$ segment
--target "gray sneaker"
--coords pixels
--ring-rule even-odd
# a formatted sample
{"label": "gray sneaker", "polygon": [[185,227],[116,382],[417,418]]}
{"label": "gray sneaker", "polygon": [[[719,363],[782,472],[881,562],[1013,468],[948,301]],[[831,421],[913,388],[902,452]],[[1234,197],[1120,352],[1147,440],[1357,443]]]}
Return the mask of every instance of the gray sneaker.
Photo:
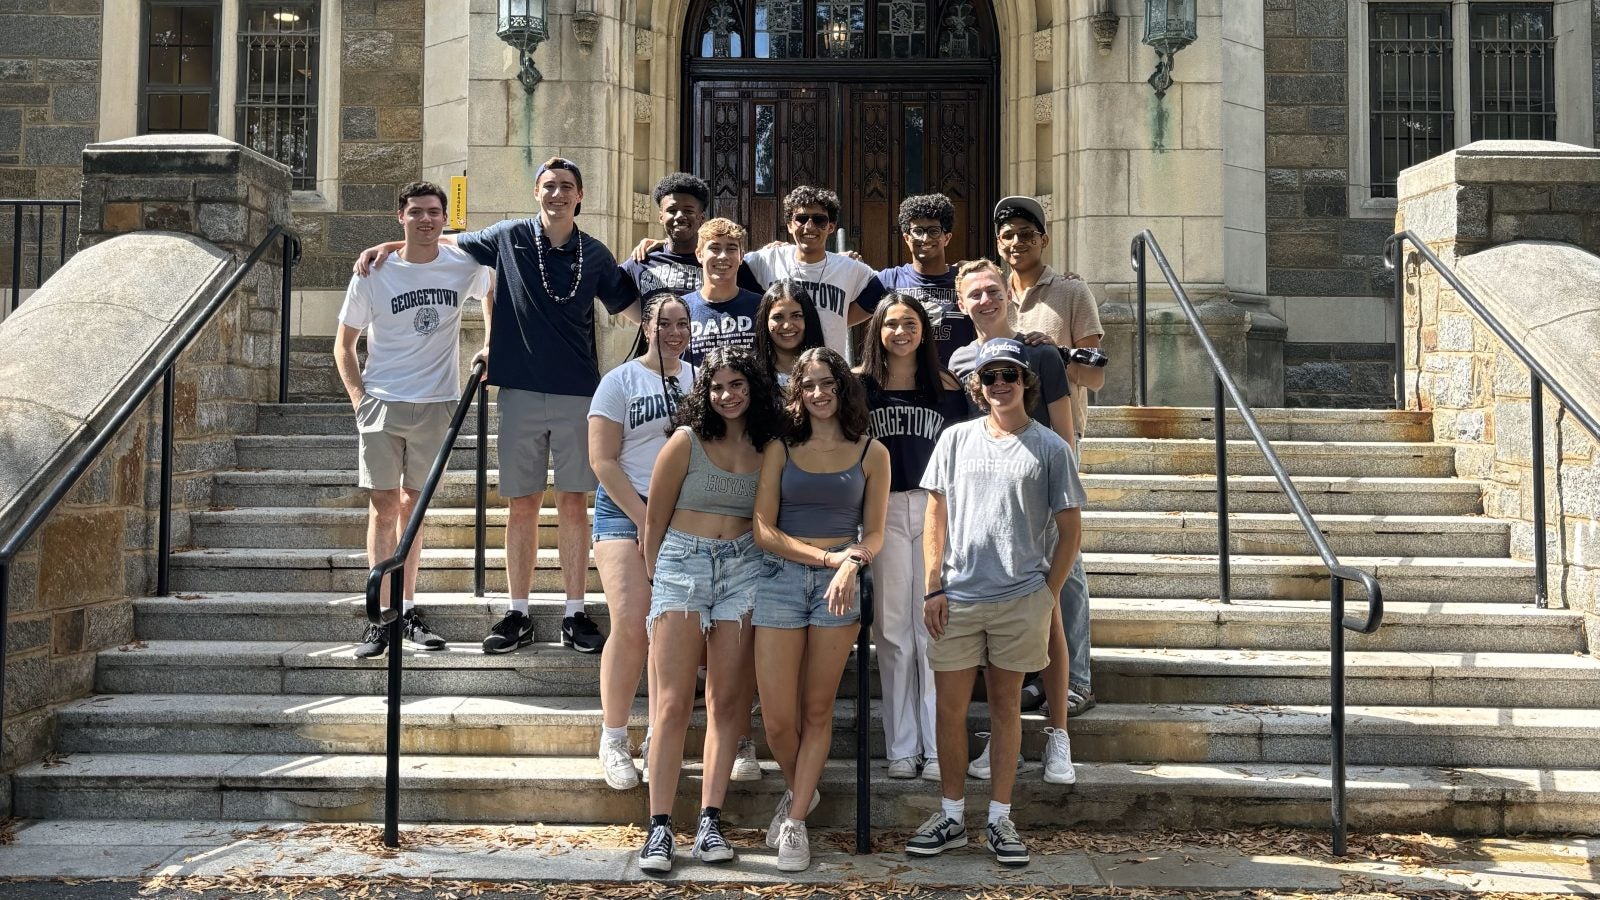
{"label": "gray sneaker", "polygon": [[402,632],[404,644],[414,649],[430,651],[443,649],[447,646],[445,639],[430,630],[420,614],[414,609],[410,612],[404,614],[402,622]]}
{"label": "gray sneaker", "polygon": [[905,851],[908,856],[928,857],[935,856],[948,849],[954,849],[966,846],[968,842],[966,831],[963,822],[947,817],[941,808],[924,822],[908,842]]}
{"label": "gray sneaker", "polygon": [[[789,815],[792,803],[792,792],[786,790],[779,800],[767,832],[765,842],[769,848],[779,849],[780,831],[785,820]],[[807,809],[807,815],[816,808],[820,801],[820,791],[814,791],[813,797]]]}
{"label": "gray sneaker", "polygon": [[806,822],[786,819],[782,824],[778,841],[777,869],[784,872],[800,872],[808,868],[810,863],[809,843]]}
{"label": "gray sneaker", "polygon": [[1007,817],[1003,817],[987,825],[985,845],[994,855],[997,862],[1004,866],[1015,867],[1026,866],[1029,862],[1029,852],[1019,835],[1013,822]]}

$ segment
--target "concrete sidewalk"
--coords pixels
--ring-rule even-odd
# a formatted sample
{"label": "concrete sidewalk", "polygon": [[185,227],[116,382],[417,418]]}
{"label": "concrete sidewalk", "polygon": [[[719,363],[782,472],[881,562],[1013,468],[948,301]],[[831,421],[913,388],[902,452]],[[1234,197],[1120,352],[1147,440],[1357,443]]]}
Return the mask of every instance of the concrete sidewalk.
{"label": "concrete sidewalk", "polygon": [[[729,829],[741,856],[732,866],[701,866],[688,857],[688,837],[680,835],[676,865],[662,894],[681,893],[691,884],[750,887],[809,884],[818,888],[901,891],[918,886],[1000,888],[1012,896],[1074,885],[1078,891],[1246,891],[1363,894],[1422,891],[1600,895],[1600,839],[1443,839],[1418,836],[1353,837],[1349,861],[1335,861],[1315,851],[1324,835],[1288,832],[1098,835],[1058,832],[1029,836],[1034,862],[1023,870],[1002,870],[977,843],[931,860],[910,861],[898,849],[902,835],[879,834],[879,852],[859,857],[842,851],[852,838],[842,833],[813,834],[813,866],[797,876],[779,872],[756,830]],[[189,892],[283,879],[323,880],[325,889],[379,878],[401,886],[445,887],[444,882],[483,883],[484,892],[502,892],[514,882],[633,882],[630,897],[651,881],[634,864],[637,828],[567,828],[532,826],[429,826],[404,829],[400,852],[382,848],[377,826],[175,821],[81,821],[15,822],[9,843],[0,847],[0,879],[142,879],[145,886]]]}

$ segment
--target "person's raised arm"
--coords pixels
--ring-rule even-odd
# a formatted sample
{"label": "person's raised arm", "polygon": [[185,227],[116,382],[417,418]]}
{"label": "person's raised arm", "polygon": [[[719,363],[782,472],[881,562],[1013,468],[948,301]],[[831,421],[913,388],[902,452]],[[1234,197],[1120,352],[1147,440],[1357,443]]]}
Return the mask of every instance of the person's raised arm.
{"label": "person's raised arm", "polygon": [[353,408],[358,408],[361,400],[365,395],[363,379],[356,347],[362,329],[341,322],[338,326],[335,343],[334,356],[337,371]]}
{"label": "person's raised arm", "polygon": [[689,437],[680,431],[671,436],[657,458],[652,474],[644,524],[640,540],[647,578],[653,580],[656,558],[677,503],[688,468],[690,454]]}
{"label": "person's raised arm", "polygon": [[925,584],[925,597],[923,605],[924,620],[931,637],[938,639],[942,634],[948,622],[948,600],[943,591],[942,571],[946,542],[947,512],[946,497],[942,492],[929,490],[923,526],[923,552]]}
{"label": "person's raised arm", "polygon": [[[1068,380],[1077,387],[1098,391],[1103,388],[1106,376],[1106,368],[1082,365],[1078,363],[1072,363],[1067,368]],[[1087,336],[1074,342],[1074,348],[1089,348],[1100,349],[1103,336],[1096,334]]]}

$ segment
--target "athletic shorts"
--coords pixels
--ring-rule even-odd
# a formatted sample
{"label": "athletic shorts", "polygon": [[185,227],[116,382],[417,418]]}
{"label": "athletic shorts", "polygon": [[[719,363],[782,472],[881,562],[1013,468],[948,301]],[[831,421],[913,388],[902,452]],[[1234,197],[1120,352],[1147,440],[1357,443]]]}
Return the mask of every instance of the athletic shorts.
{"label": "athletic shorts", "polygon": [[404,488],[421,490],[447,434],[455,405],[452,401],[421,403],[382,400],[367,394],[356,407],[356,420],[358,435],[358,483],[360,487],[381,490]]}
{"label": "athletic shorts", "polygon": [[1046,585],[1025,596],[1005,601],[971,602],[948,601],[948,621],[943,634],[929,644],[928,659],[933,671],[958,671],[986,664],[1014,672],[1025,673],[1043,670],[1049,664],[1048,643],[1051,619],[1057,600]]}
{"label": "athletic shorts", "polygon": [[499,492],[502,497],[511,498],[543,493],[547,486],[547,472],[554,464],[554,489],[565,492],[591,492],[598,483],[589,465],[587,435],[590,398],[528,391],[502,387],[498,394],[500,420],[498,444],[499,456]]}

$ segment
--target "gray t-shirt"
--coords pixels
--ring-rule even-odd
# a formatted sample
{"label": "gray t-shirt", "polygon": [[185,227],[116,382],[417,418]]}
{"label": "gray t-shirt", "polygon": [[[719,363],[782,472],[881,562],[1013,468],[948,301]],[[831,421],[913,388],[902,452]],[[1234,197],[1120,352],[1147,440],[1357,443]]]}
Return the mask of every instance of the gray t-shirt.
{"label": "gray t-shirt", "polygon": [[923,488],[946,496],[947,524],[942,576],[947,598],[961,602],[1005,601],[1027,595],[1045,585],[1057,539],[1054,516],[1060,510],[1084,506],[1085,496],[1071,449],[1059,435],[1035,421],[1014,437],[995,439],[986,431],[986,419],[977,419],[948,427],[937,442],[920,483]]}

